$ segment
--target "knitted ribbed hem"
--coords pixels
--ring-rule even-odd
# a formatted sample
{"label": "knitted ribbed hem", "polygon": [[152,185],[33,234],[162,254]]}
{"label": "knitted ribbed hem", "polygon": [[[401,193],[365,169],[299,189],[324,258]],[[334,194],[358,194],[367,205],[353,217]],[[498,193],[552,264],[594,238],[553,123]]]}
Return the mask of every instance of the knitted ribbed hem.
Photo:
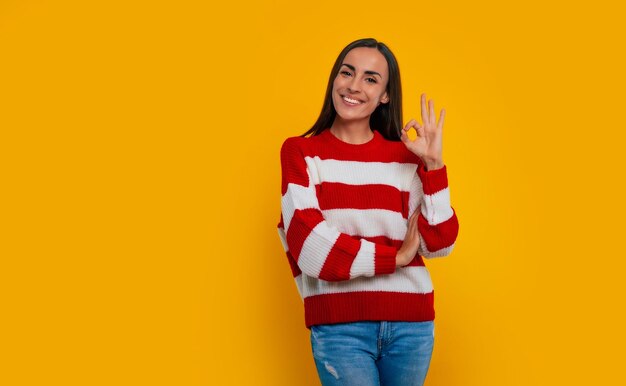
{"label": "knitted ribbed hem", "polygon": [[425,166],[423,165],[416,170],[422,182],[424,194],[429,195],[433,194],[448,187],[447,173],[447,169],[445,165],[441,168],[429,171],[425,170]]}
{"label": "knitted ribbed hem", "polygon": [[395,247],[382,245],[380,244],[376,244],[375,259],[375,275],[384,274],[390,274],[395,272],[396,266],[396,260],[397,250]]}
{"label": "knitted ribbed hem", "polygon": [[305,316],[306,327],[310,329],[311,325],[341,323],[359,321],[427,321],[434,320],[434,292],[423,294],[391,292],[351,292],[347,293],[337,293],[312,296],[304,298]]}

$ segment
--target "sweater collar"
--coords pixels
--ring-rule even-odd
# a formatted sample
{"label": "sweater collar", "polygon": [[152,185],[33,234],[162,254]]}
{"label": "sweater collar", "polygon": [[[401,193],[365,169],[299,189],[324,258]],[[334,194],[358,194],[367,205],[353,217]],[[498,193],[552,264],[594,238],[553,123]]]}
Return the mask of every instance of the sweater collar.
{"label": "sweater collar", "polygon": [[338,138],[327,129],[320,134],[323,136],[330,142],[335,146],[342,149],[346,151],[359,151],[370,150],[378,146],[384,139],[382,135],[377,131],[373,129],[374,137],[367,142],[360,144],[352,144],[344,141]]}

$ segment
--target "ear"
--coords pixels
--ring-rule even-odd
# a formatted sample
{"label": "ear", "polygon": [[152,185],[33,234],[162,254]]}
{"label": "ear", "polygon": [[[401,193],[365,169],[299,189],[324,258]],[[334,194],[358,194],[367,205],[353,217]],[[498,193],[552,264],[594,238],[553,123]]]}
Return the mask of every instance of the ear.
{"label": "ear", "polygon": [[387,92],[385,92],[381,98],[380,101],[381,103],[385,104],[389,102],[389,97]]}

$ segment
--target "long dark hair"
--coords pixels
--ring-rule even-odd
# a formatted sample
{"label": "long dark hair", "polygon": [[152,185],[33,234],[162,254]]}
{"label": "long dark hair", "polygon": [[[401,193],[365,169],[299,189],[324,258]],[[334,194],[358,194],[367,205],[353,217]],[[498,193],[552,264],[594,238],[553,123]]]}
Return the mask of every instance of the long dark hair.
{"label": "long dark hair", "polygon": [[313,127],[300,136],[314,135],[318,135],[325,130],[330,128],[336,116],[336,112],[332,100],[332,92],[334,80],[339,72],[344,59],[348,52],[357,47],[363,47],[376,48],[386,59],[388,66],[389,78],[386,89],[389,99],[389,103],[380,103],[370,117],[370,128],[379,132],[388,140],[400,141],[400,135],[402,127],[402,97],[400,75],[399,67],[396,58],[387,45],[372,38],[366,38],[357,40],[351,43],[343,49],[337,58],[331,71],[321,112]]}

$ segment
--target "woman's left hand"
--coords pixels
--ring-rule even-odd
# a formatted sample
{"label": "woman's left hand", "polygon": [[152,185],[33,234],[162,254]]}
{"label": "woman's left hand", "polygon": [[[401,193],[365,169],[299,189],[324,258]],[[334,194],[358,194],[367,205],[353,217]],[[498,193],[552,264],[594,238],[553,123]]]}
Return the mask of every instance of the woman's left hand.
{"label": "woman's left hand", "polygon": [[[413,119],[406,124],[401,133],[401,140],[410,151],[420,157],[425,164],[428,170],[438,169],[444,166],[442,158],[442,132],[445,115],[445,109],[442,109],[440,113],[439,122],[436,122],[435,116],[434,103],[431,99],[428,102],[428,109],[426,106],[426,96],[423,92],[421,96],[421,112],[423,125]],[[415,127],[418,136],[415,140],[411,140],[407,134],[411,127]]]}

